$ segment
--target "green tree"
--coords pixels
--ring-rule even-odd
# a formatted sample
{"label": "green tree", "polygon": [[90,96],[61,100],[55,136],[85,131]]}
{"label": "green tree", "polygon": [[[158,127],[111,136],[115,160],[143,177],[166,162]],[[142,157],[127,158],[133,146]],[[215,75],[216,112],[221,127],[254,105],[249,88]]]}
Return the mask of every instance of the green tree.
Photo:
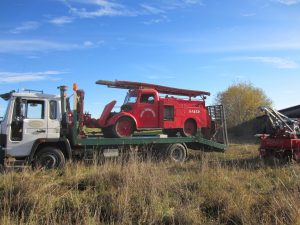
{"label": "green tree", "polygon": [[271,106],[272,102],[270,98],[268,98],[262,89],[254,87],[251,83],[239,83],[238,84],[234,84],[228,87],[228,89],[222,92],[219,92],[216,98],[216,102],[219,104],[223,104],[225,109],[228,128],[233,127],[256,117],[258,112],[257,107],[264,105]]}

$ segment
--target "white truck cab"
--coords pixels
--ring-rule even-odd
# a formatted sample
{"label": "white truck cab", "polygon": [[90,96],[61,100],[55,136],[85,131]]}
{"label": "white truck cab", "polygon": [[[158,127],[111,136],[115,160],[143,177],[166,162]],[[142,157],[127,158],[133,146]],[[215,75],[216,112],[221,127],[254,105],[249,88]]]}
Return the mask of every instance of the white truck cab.
{"label": "white truck cab", "polygon": [[20,158],[24,158],[30,155],[34,144],[39,139],[56,139],[60,137],[60,127],[61,115],[60,98],[59,96],[40,93],[29,93],[25,92],[21,93],[12,92],[1,96],[4,99],[8,101],[6,112],[1,122],[0,131],[0,144],[5,151],[8,157]]}

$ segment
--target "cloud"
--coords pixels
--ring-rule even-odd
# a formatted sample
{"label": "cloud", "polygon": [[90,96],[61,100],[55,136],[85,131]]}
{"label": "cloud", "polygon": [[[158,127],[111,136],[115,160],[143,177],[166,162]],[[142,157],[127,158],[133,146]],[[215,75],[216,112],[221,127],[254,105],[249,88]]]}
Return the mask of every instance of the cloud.
{"label": "cloud", "polygon": [[65,24],[72,23],[74,19],[70,17],[66,16],[60,16],[62,17],[57,17],[50,20],[49,19],[49,23],[56,25],[61,26]]}
{"label": "cloud", "polygon": [[240,57],[235,57],[227,58],[224,60],[231,61],[248,61],[259,62],[273,65],[274,66],[277,68],[284,69],[293,69],[298,68],[299,65],[294,61],[286,58],[276,57],[263,57],[259,56],[255,57],[244,56]]}
{"label": "cloud", "polygon": [[162,1],[157,1],[158,6],[159,5],[161,4],[161,7],[166,10],[174,10],[179,8],[183,8],[190,7],[196,5],[203,5],[202,1],[200,0],[164,0]]}
{"label": "cloud", "polygon": [[273,1],[286,5],[294,5],[300,3],[300,0],[273,0]]}
{"label": "cloud", "polygon": [[40,25],[38,22],[32,21],[26,21],[28,22],[24,22],[19,26],[11,30],[10,32],[14,34],[18,34],[23,32],[37,29]]}
{"label": "cloud", "polygon": [[146,4],[142,4],[139,6],[142,6],[140,7],[146,11],[146,13],[154,14],[158,14],[165,13],[165,10],[159,9],[161,8],[156,7]]}
{"label": "cloud", "polygon": [[49,70],[48,71],[38,72],[0,72],[1,83],[12,83],[29,82],[46,80],[47,81],[52,81],[59,80],[60,78],[56,76],[67,73],[65,71]]}
{"label": "cloud", "polygon": [[119,3],[115,1],[105,0],[67,0],[63,3],[69,8],[70,12],[73,16],[77,16],[81,18],[91,18],[109,16],[135,16],[146,15],[163,14],[168,12],[166,11],[174,10],[180,8],[189,7],[192,5],[202,5],[202,1],[198,0],[155,0],[148,4],[143,3],[134,5],[130,8],[126,5]]}
{"label": "cloud", "polygon": [[158,24],[162,23],[166,23],[170,22],[170,19],[166,16],[163,15],[163,16],[159,18],[153,19],[146,21],[143,22],[143,24],[148,25]]}
{"label": "cloud", "polygon": [[255,13],[245,13],[241,15],[244,17],[252,17],[256,15]]}
{"label": "cloud", "polygon": [[98,47],[102,42],[99,41],[96,45],[91,42],[87,43],[88,42],[81,43],[83,44],[64,43],[58,42],[54,42],[42,40],[38,40],[32,39],[34,40],[0,40],[0,53],[30,53],[39,52],[58,51],[62,51],[85,49],[92,47]]}
{"label": "cloud", "polygon": [[[69,8],[72,14],[81,18],[92,18],[106,16],[132,16],[136,15],[136,13],[127,9],[124,5],[117,3],[105,0],[71,0],[66,2],[66,4]],[[80,7],[80,8],[72,6],[70,3],[71,2],[83,5],[92,5],[97,8],[95,8],[88,10],[84,7]]]}

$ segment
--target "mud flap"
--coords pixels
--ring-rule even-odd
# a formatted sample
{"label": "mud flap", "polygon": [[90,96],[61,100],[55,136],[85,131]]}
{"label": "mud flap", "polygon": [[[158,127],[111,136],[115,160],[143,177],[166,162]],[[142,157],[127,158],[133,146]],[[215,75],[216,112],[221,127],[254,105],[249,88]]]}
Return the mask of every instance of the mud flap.
{"label": "mud flap", "polygon": [[5,152],[0,145],[0,173],[3,173],[5,166],[4,168],[5,156]]}
{"label": "mud flap", "polygon": [[2,148],[1,146],[0,148],[0,165],[4,166],[5,152]]}

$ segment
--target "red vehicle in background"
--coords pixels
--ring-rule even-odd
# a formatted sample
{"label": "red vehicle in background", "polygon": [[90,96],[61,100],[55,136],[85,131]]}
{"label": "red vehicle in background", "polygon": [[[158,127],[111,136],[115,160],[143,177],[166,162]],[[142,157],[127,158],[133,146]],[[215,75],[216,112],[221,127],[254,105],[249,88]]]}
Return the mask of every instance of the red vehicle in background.
{"label": "red vehicle in background", "polygon": [[257,134],[261,141],[259,149],[260,156],[266,164],[269,164],[273,165],[277,163],[284,163],[292,161],[300,162],[300,130],[299,119],[291,119],[272,108],[267,106],[261,106],[260,109],[267,116],[268,120],[265,130],[264,134]]}
{"label": "red vehicle in background", "polygon": [[[87,113],[84,122],[86,126],[101,128],[105,137],[126,137],[130,136],[137,130],[160,129],[169,136],[177,136],[179,132],[183,136],[192,136],[196,135],[197,131],[201,130],[203,136],[207,138],[214,135],[215,129],[215,124],[212,117],[211,108],[206,107],[205,102],[205,98],[211,94],[208,92],[189,90],[174,88],[158,85],[144,83],[124,81],[108,81],[100,80],[95,83],[110,87],[117,88],[129,89],[128,93],[122,106],[120,112],[116,113],[111,112],[117,101],[113,101],[106,105],[100,119],[91,119]],[[188,99],[174,97],[175,95],[183,96],[187,96]],[[166,94],[163,97],[159,94]],[[216,108],[213,109],[216,113]]]}

